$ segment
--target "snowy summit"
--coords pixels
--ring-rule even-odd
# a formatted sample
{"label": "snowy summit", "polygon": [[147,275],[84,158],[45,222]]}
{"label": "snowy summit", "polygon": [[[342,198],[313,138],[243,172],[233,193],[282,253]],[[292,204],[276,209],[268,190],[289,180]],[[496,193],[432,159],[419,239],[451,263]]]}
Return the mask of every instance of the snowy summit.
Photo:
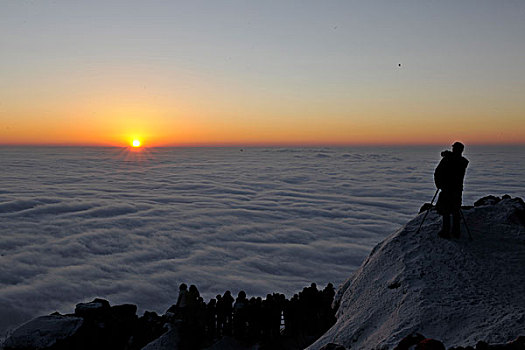
{"label": "snowy summit", "polygon": [[308,349],[319,349],[330,341],[354,349],[394,348],[404,336],[417,332],[429,337],[443,341],[446,347],[474,345],[479,341],[494,343],[508,342],[525,333],[525,205],[521,199],[504,196],[504,200],[494,197],[487,197],[475,203],[474,208],[464,208],[463,212],[473,239],[469,241],[467,229],[462,221],[460,240],[441,239],[437,235],[441,225],[441,218],[434,210],[430,211],[419,233],[418,228],[424,216],[424,212],[376,246],[358,270],[339,288],[334,304],[338,306],[337,323]]}

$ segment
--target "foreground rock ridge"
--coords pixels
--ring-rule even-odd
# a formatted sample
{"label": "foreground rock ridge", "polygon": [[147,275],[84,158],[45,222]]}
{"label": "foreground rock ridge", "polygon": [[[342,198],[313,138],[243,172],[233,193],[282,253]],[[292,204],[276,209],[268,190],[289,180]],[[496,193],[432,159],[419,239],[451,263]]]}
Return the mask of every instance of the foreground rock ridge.
{"label": "foreground rock ridge", "polygon": [[376,246],[361,266],[338,290],[334,302],[337,309],[337,323],[308,349],[320,349],[328,343],[336,343],[352,349],[392,349],[405,337],[416,332],[443,342],[447,348],[455,346],[474,346],[481,341],[492,343],[507,343],[525,334],[525,208],[523,200],[517,198],[489,196],[477,201],[474,207],[464,207],[462,211],[473,238],[469,241],[466,227],[462,221],[460,239],[447,240],[437,237],[442,218],[431,208],[419,233],[418,228],[424,216],[424,212]]}
{"label": "foreground rock ridge", "polygon": [[22,325],[12,332],[3,345],[4,349],[90,350],[95,349],[127,350],[220,349],[302,349],[311,344],[336,322],[332,306],[335,290],[330,282],[323,290],[317,289],[317,285],[313,283],[288,300],[283,294],[276,293],[268,294],[264,300],[260,297],[248,299],[244,291],[240,291],[235,301],[229,290],[206,303],[200,295],[196,286],[181,285],[177,302],[162,315],[146,311],[142,317],[137,316],[137,306],[129,304],[111,306],[107,300],[97,298],[90,302],[77,304],[74,313],[65,315],[54,313],[50,315],[38,317]]}

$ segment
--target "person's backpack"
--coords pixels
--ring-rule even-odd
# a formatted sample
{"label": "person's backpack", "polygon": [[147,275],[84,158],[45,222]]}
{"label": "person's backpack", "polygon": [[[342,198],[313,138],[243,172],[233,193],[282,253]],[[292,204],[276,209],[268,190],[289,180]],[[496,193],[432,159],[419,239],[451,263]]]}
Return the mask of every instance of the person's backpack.
{"label": "person's backpack", "polygon": [[434,178],[435,184],[437,188],[442,189],[446,184],[447,180],[446,178],[448,170],[448,157],[451,156],[452,152],[447,150],[448,151],[445,151],[441,152],[441,156],[443,157],[437,167],[434,173]]}

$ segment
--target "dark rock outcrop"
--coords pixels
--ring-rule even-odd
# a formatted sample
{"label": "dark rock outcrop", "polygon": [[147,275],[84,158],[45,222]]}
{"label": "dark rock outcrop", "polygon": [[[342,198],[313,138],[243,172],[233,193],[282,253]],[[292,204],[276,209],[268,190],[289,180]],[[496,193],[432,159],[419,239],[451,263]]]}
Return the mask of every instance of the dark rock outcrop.
{"label": "dark rock outcrop", "polygon": [[419,333],[415,333],[407,336],[403,338],[400,342],[394,349],[395,350],[408,350],[412,347],[416,345],[420,342],[426,338],[421,334]]}
{"label": "dark rock outcrop", "polygon": [[474,207],[482,206],[487,205],[494,205],[500,202],[501,200],[501,198],[496,196],[490,195],[481,198],[475,202],[474,203]]}
{"label": "dark rock outcrop", "polygon": [[421,341],[416,345],[415,350],[447,350],[442,342],[434,339],[433,339],[428,338]]}
{"label": "dark rock outcrop", "polygon": [[103,299],[96,298],[92,301],[87,303],[80,303],[76,305],[75,312],[75,316],[92,319],[104,317],[108,314],[110,309],[110,305],[108,301]]}
{"label": "dark rock outcrop", "polygon": [[119,305],[111,307],[108,301],[103,299],[96,299],[90,302],[77,304],[74,314],[66,315],[55,313],[51,315],[39,317],[25,324],[14,331],[4,344],[5,350],[18,349],[38,349],[61,350],[80,349],[78,350],[104,349],[125,350],[140,349],[146,344],[160,335],[158,320],[153,321],[149,314],[146,319],[139,320],[136,314],[137,306],[129,304]]}

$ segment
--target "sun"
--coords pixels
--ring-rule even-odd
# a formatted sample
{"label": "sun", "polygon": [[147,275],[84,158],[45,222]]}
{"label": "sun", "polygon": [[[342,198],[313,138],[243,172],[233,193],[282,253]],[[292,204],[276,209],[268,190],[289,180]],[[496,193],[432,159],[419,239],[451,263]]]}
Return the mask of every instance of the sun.
{"label": "sun", "polygon": [[141,141],[137,139],[134,139],[132,142],[132,147],[140,147],[141,145]]}

